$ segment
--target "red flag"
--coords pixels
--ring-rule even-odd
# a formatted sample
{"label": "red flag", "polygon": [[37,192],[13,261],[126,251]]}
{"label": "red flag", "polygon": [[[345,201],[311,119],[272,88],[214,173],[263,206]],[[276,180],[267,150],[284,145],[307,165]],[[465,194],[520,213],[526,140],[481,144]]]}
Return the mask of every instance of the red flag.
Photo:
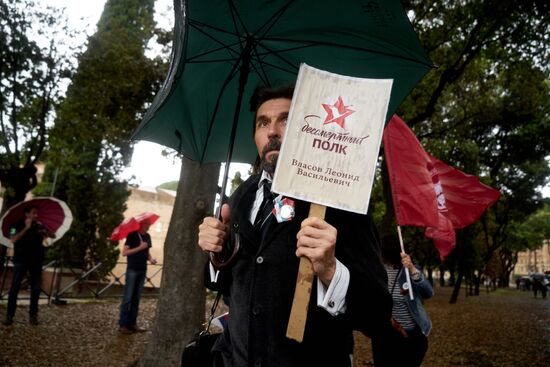
{"label": "red flag", "polygon": [[427,168],[431,161],[431,157],[423,148],[412,131],[408,127],[398,116],[394,115],[384,130],[383,140],[385,153],[397,223],[400,227],[405,225],[427,227],[437,227],[439,222],[437,201],[434,191],[434,187],[430,173]]}
{"label": "red flag", "polygon": [[436,227],[426,227],[424,235],[429,238],[433,239],[435,246],[439,253],[441,261],[444,261],[447,256],[451,253],[455,246],[456,242],[456,235],[451,221],[444,216],[441,212],[439,215],[439,225]]}
{"label": "red flag", "polygon": [[434,178],[434,184],[437,192],[437,178],[441,186],[441,195],[438,195],[438,207],[440,212],[451,221],[454,228],[457,229],[463,228],[477,221],[486,209],[498,201],[501,195],[499,191],[480,182],[476,176],[467,174],[446,164],[431,155],[433,166],[428,168],[431,171]]}
{"label": "red flag", "polygon": [[384,134],[384,145],[395,211],[398,225],[409,225],[426,227],[425,235],[433,239],[442,260],[451,252],[456,242],[454,229],[463,228],[477,221],[486,209],[497,201],[500,197],[500,192],[480,182],[477,177],[466,174],[442,162],[425,151],[410,128],[398,117],[394,115],[386,127]]}

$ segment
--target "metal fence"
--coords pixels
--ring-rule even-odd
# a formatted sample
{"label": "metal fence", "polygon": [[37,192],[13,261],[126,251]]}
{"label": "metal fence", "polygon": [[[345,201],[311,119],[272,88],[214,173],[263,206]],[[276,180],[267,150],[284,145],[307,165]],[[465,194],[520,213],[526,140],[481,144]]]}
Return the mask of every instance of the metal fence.
{"label": "metal fence", "polygon": [[[47,303],[60,304],[65,304],[67,299],[97,299],[111,297],[122,297],[127,262],[118,262],[113,269],[105,269],[106,265],[101,262],[86,270],[63,267],[59,261],[53,260],[42,267],[42,280],[41,299],[47,299]],[[162,264],[149,264],[143,292],[143,296],[158,296],[160,289],[160,281],[163,268]],[[0,300],[5,300],[8,296],[13,266],[12,257],[6,257],[0,281]],[[18,299],[23,300],[30,298],[30,292],[26,291],[28,287],[28,279],[25,279],[21,286],[21,290]],[[101,278],[100,274],[107,274]]]}

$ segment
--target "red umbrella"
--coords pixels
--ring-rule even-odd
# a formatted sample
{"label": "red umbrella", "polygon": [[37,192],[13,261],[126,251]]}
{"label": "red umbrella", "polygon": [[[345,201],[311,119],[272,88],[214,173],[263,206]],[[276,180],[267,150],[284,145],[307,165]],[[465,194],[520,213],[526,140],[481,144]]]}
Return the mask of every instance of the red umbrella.
{"label": "red umbrella", "polygon": [[141,222],[148,220],[152,224],[156,222],[159,217],[160,216],[156,214],[151,212],[144,212],[137,215],[126,219],[118,226],[114,229],[109,239],[113,241],[118,241],[122,239],[127,237],[128,234],[134,231],[139,230]]}
{"label": "red umbrella", "polygon": [[43,225],[51,232],[55,233],[55,238],[49,238],[45,245],[50,245],[61,238],[69,229],[73,219],[72,214],[66,203],[58,199],[51,197],[36,197],[32,199],[18,203],[9,209],[0,220],[0,243],[12,249],[13,245],[10,239],[10,229],[16,222],[25,218],[24,209],[30,206],[36,207],[38,211],[38,216],[37,221]]}

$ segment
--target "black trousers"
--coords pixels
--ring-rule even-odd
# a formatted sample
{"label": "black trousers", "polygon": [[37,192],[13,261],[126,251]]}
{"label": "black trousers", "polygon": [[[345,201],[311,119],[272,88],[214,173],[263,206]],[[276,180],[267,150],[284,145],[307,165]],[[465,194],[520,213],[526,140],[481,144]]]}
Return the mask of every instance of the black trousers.
{"label": "black trousers", "polygon": [[405,367],[417,367],[421,365],[428,348],[428,342],[427,338],[418,327],[412,330],[406,330],[408,337],[404,337],[401,333],[394,329],[389,330],[377,337],[371,339],[373,353],[374,365],[378,367],[392,367],[396,366]]}
{"label": "black trousers", "polygon": [[18,294],[20,290],[21,284],[27,272],[29,272],[31,289],[30,306],[29,312],[30,316],[38,314],[38,302],[41,290],[41,282],[42,266],[40,262],[35,264],[27,262],[14,262],[13,276],[8,298],[7,313],[8,316],[14,316],[16,311]]}

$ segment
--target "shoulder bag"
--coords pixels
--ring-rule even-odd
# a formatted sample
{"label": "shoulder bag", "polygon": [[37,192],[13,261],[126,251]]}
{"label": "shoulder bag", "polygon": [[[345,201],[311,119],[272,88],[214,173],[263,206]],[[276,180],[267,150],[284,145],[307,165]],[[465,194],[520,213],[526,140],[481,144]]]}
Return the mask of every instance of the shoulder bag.
{"label": "shoulder bag", "polygon": [[181,367],[213,367],[213,358],[212,349],[215,342],[222,333],[211,333],[210,328],[221,294],[222,293],[218,292],[212,306],[209,318],[205,324],[205,328],[194,336],[192,340],[186,343],[182,354]]}

